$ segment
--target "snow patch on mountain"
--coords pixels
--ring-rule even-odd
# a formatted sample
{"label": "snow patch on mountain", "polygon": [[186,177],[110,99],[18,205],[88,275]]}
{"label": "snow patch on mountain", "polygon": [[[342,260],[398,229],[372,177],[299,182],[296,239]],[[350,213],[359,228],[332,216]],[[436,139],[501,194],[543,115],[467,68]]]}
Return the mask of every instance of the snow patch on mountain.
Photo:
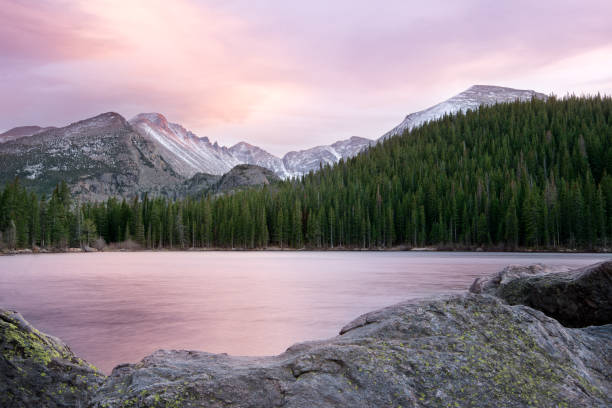
{"label": "snow patch on mountain", "polygon": [[446,115],[451,115],[456,114],[461,111],[474,110],[483,105],[492,105],[498,103],[507,103],[517,101],[527,101],[533,98],[546,100],[547,96],[532,90],[522,90],[504,87],[485,85],[474,85],[465,91],[460,93],[445,101],[424,110],[407,115],[403,121],[397,126],[382,136],[379,140],[383,140],[390,137],[401,134],[406,130],[410,130],[431,121],[439,119]]}
{"label": "snow patch on mountain", "polygon": [[257,146],[244,142],[237,143],[229,148],[210,143],[209,139],[205,137],[199,137],[178,124],[169,122],[161,113],[140,113],[130,120],[132,127],[140,134],[157,145],[162,156],[178,174],[188,178],[197,173],[205,173],[215,175],[222,175],[238,164],[246,164],[264,167],[272,171],[281,178],[299,177],[311,171],[319,169],[320,165],[335,164],[341,159],[346,159],[352,157],[371,145],[374,141],[368,139],[357,137],[339,141],[331,145],[319,146],[306,150],[290,152],[280,158]]}
{"label": "snow patch on mountain", "polygon": [[261,148],[244,142],[239,142],[228,149],[232,154],[240,163],[254,165],[266,168],[272,171],[281,178],[286,178],[292,176],[287,170],[281,158],[273,155]]}
{"label": "snow patch on mountain", "polygon": [[217,175],[224,174],[240,162],[232,155],[228,148],[219,146],[216,142],[212,145],[207,137],[199,137],[178,124],[169,122],[161,113],[140,113],[129,121],[132,126],[139,134],[158,145],[162,155],[177,173],[185,177],[191,177],[197,173],[205,173]]}
{"label": "snow patch on mountain", "polygon": [[317,146],[309,149],[288,152],[282,159],[286,169],[292,177],[298,177],[307,174],[311,171],[317,171],[321,166],[332,165],[343,159],[345,160],[356,155],[375,143],[373,140],[354,136],[349,139],[338,141],[330,145]]}

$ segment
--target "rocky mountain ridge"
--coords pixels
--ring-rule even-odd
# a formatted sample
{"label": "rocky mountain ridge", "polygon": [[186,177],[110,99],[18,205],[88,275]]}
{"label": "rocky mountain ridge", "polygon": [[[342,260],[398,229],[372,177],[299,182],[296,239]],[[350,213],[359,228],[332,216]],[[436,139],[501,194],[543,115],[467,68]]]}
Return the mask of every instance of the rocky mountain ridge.
{"label": "rocky mountain ridge", "polygon": [[[45,128],[34,126],[15,128],[0,135],[0,159],[4,165],[0,169],[0,185],[19,177],[38,191],[48,193],[59,180],[66,179],[74,192],[90,199],[103,199],[111,194],[132,195],[146,192],[174,195],[186,190],[182,184],[197,174],[221,176],[239,164],[249,164],[269,169],[282,179],[301,176],[325,166],[353,157],[377,142],[369,139],[356,136],[330,144],[286,153],[281,159],[257,146],[242,142],[229,147],[221,146],[205,137],[200,137],[178,124],[170,122],[160,113],[141,113],[128,121],[116,113],[107,113],[59,128]],[[477,85],[433,107],[408,115],[402,123],[379,139],[379,141],[445,115],[494,103],[547,97],[534,91]],[[113,121],[122,124],[119,128]],[[107,137],[114,132],[114,137]]]}
{"label": "rocky mountain ridge", "polygon": [[523,90],[498,86],[484,85],[475,85],[447,100],[426,109],[407,115],[401,123],[379,138],[380,141],[390,137],[401,134],[406,130],[410,130],[431,121],[439,119],[446,115],[452,115],[461,111],[474,110],[481,106],[485,106],[500,103],[507,103],[517,101],[528,101],[533,98],[546,100],[547,96],[532,90]]}
{"label": "rocky mountain ridge", "polygon": [[38,126],[21,126],[19,127],[13,128],[1,134],[0,135],[0,143],[6,142],[19,139],[23,137],[28,137],[47,130],[53,129],[53,127],[45,127],[45,128]]}
{"label": "rocky mountain ridge", "polygon": [[163,157],[157,145],[138,134],[122,116],[112,111],[60,128],[53,128],[25,137],[0,144],[0,159],[2,166],[0,173],[0,185],[13,181],[18,176],[23,184],[41,193],[48,193],[62,180],[66,181],[74,193],[89,199],[104,199],[111,195],[126,196],[137,194],[141,192],[157,192],[164,186],[176,184],[181,181],[180,177]]}
{"label": "rocky mountain ridge", "polygon": [[266,168],[254,165],[246,164],[241,164],[236,166],[222,176],[203,173],[197,173],[179,185],[173,186],[168,188],[164,195],[172,197],[175,196],[181,197],[188,196],[196,197],[205,194],[222,194],[253,187],[269,185],[281,180],[275,173]]}
{"label": "rocky mountain ridge", "polygon": [[212,144],[207,137],[199,137],[178,124],[169,122],[161,113],[140,113],[129,121],[136,132],[156,145],[173,169],[182,176],[188,178],[199,172],[216,175],[224,174],[236,165],[241,164],[231,153],[228,148],[219,146],[216,142]]}

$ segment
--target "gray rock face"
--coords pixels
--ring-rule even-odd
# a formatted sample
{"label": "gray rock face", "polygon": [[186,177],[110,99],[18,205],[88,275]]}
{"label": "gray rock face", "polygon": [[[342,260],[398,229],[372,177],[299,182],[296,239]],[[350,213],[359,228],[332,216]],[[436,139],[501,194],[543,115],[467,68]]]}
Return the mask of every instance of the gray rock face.
{"label": "gray rock face", "polygon": [[0,144],[0,186],[14,180],[16,176],[20,177],[22,184],[41,193],[49,194],[60,181],[66,181],[74,194],[89,200],[102,200],[111,195],[129,197],[145,191],[154,192],[163,186],[172,185],[182,181],[157,150],[156,146],[135,132],[126,120],[118,114],[110,112],[62,127],[45,130],[31,136]]}
{"label": "gray rock face", "polygon": [[159,191],[164,195],[170,197],[183,197],[187,196],[198,197],[204,194],[220,194],[253,187],[267,185],[273,182],[280,180],[278,176],[270,170],[259,166],[242,164],[235,167],[222,176],[203,173],[199,173],[179,184],[172,186],[167,186]]}
{"label": "gray rock face", "polygon": [[1,134],[0,135],[0,143],[11,141],[19,139],[23,137],[28,137],[39,133],[48,130],[53,129],[53,127],[45,127],[45,128],[38,126],[21,126],[9,130]]}
{"label": "gray rock face", "polygon": [[141,113],[131,119],[130,123],[135,131],[156,147],[159,152],[175,171],[183,177],[188,178],[198,173],[221,175],[225,173],[240,162],[234,158],[228,148],[220,146],[216,143],[211,143],[207,137],[199,137],[178,124],[169,122],[164,116],[158,113]]}
{"label": "gray rock face", "polygon": [[554,271],[543,265],[535,265],[528,267],[509,266],[494,276],[477,279],[470,289],[471,292],[492,294],[501,298],[510,304],[523,304],[539,310],[561,322],[564,326],[573,327],[583,327],[593,325],[612,324],[612,261],[608,261],[575,270],[558,270]]}
{"label": "gray rock face", "polygon": [[184,189],[180,195],[185,196],[197,196],[203,193],[205,193],[212,188],[218,183],[222,176],[208,174],[204,173],[197,173],[192,177],[188,180],[184,181],[182,185]]}
{"label": "gray rock face", "polygon": [[247,187],[267,185],[280,179],[277,175],[270,170],[259,166],[243,164],[235,167],[230,171],[222,176],[218,182],[210,189],[215,192],[228,192]]}
{"label": "gray rock face", "polygon": [[[361,316],[342,328],[339,335],[327,340],[296,344],[280,355],[269,357],[238,357],[194,351],[160,350],[136,364],[119,365],[90,398],[86,406],[91,408],[116,407],[455,407],[606,407],[612,406],[612,325],[569,329],[540,311],[524,305],[509,305],[501,299],[487,294],[466,293],[402,303]],[[1,375],[12,379],[21,373],[12,364],[11,356],[3,353]],[[12,395],[23,399],[38,384],[32,379],[22,388],[9,384]],[[85,377],[84,390],[99,383],[98,376]],[[4,331],[1,344],[11,344],[11,332]],[[55,402],[46,406],[85,406],[80,404],[59,405]],[[27,367],[28,379],[37,373]],[[535,275],[527,269],[521,273]],[[483,285],[488,290],[495,285]],[[24,353],[26,362],[31,355]],[[50,348],[60,350],[62,345]]]}
{"label": "gray rock face", "polygon": [[13,408],[28,407],[84,407],[105,378],[96,368],[75,356],[69,348],[60,340],[37,331],[16,312],[0,309],[0,406]]}

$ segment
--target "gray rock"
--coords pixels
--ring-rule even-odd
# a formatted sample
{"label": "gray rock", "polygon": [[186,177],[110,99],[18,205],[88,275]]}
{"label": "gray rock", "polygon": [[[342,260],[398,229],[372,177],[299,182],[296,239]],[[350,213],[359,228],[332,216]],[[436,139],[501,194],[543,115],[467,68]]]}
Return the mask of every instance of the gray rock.
{"label": "gray rock", "polygon": [[569,329],[540,312],[524,306],[510,306],[488,295],[465,294],[404,303],[362,316],[343,328],[340,335],[328,340],[297,344],[279,356],[254,358],[236,357],[192,351],[159,351],[136,364],[118,366],[92,401],[92,407],[119,406],[148,407],[399,407],[528,407],[606,407],[611,405],[612,325],[597,328]]}
{"label": "gray rock", "polygon": [[84,407],[104,379],[103,375],[94,367],[74,355],[68,346],[58,339],[44,334],[35,329],[16,312],[0,309],[0,407]]}
{"label": "gray rock", "polygon": [[526,305],[543,312],[569,327],[583,327],[593,325],[602,325],[612,323],[612,261],[608,261],[575,270],[561,269],[554,270],[543,265],[534,265],[527,267],[511,266],[492,276],[477,279],[470,288],[470,292],[491,294],[501,298],[510,304],[519,304]]}
{"label": "gray rock", "polygon": [[109,112],[59,128],[48,128],[27,137],[23,137],[0,144],[0,186],[12,182],[16,177],[20,177],[20,183],[38,193],[50,194],[59,182],[65,181],[73,194],[83,201],[105,200],[112,196],[133,197],[146,192],[157,194],[163,187],[176,185],[184,180],[165,160],[158,145],[134,131],[130,124],[120,114]]}
{"label": "gray rock", "polygon": [[218,193],[229,192],[250,187],[268,185],[281,179],[270,170],[256,165],[241,164],[233,168],[227,173],[223,175],[220,179],[211,189],[213,191]]}

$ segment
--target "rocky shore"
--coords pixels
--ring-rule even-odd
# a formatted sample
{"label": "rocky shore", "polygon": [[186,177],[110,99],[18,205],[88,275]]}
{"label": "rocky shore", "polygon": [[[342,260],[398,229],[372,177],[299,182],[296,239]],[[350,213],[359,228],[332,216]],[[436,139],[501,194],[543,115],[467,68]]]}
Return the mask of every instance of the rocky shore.
{"label": "rocky shore", "polygon": [[0,407],[394,407],[612,407],[612,261],[576,270],[553,270],[545,266],[509,267],[490,277],[478,279],[467,293],[406,302],[361,316],[341,329],[339,336],[326,340],[296,344],[280,355],[272,357],[238,357],[194,351],[159,350],[136,364],[119,365],[108,378],[74,355],[64,343],[33,328],[16,312],[0,310]]}

